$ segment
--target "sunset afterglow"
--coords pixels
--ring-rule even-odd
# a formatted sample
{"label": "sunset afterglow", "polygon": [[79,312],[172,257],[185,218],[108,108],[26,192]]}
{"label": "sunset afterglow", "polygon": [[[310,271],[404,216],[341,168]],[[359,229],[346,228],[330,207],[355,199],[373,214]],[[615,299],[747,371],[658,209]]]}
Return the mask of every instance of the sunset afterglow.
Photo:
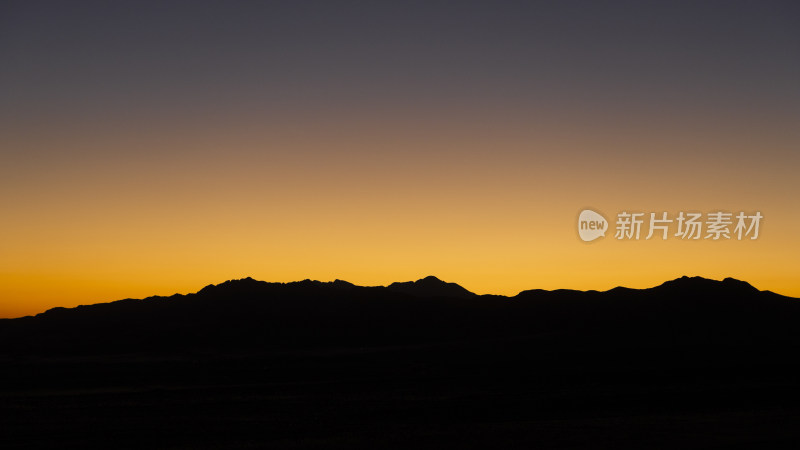
{"label": "sunset afterglow", "polygon": [[[207,2],[147,2],[125,9],[113,3],[15,2],[0,8],[0,150],[0,187],[3,215],[0,225],[0,317],[31,315],[55,307],[196,291],[208,284],[247,276],[266,281],[345,280],[362,285],[382,285],[434,275],[478,293],[513,295],[524,289],[608,289],[618,285],[644,289],[683,275],[746,280],[758,288],[800,298],[798,244],[800,168],[800,28],[787,3],[661,6],[601,6],[600,2],[516,3],[491,9],[478,2],[366,4],[327,2],[278,2],[263,6]],[[613,231],[594,243],[581,242],[576,231],[577,214],[588,207],[613,219],[618,212],[759,211],[764,217],[757,240],[614,240]]]}

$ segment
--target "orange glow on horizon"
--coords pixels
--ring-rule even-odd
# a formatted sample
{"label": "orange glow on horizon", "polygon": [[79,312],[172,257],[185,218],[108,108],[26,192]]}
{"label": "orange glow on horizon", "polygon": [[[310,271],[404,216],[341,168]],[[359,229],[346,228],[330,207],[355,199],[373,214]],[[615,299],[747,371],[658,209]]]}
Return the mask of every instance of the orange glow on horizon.
{"label": "orange glow on horizon", "polygon": [[[526,2],[379,2],[362,3],[300,2],[116,2],[13,2],[0,13],[0,260],[0,318],[34,314],[57,307],[196,291],[208,284],[246,276],[268,281],[343,279],[361,285],[382,285],[434,275],[478,293],[514,295],[524,289],[607,289],[620,285],[643,289],[683,275],[742,279],[760,288],[800,298],[799,210],[800,121],[797,5],[793,2],[730,2],[723,13],[704,2]],[[588,245],[577,238],[576,217],[584,207],[602,212],[613,223],[617,212],[762,212],[760,239],[728,242],[615,241],[612,234]]]}
{"label": "orange glow on horizon", "polygon": [[[382,285],[434,275],[478,293],[513,295],[527,288],[607,289],[620,285],[643,289],[686,274],[719,279],[730,276],[785,295],[799,297],[796,223],[800,214],[785,193],[797,191],[792,164],[763,164],[749,141],[721,135],[703,136],[650,132],[650,136],[567,135],[560,129],[524,131],[512,126],[504,133],[466,127],[401,134],[387,124],[365,131],[345,122],[330,140],[325,128],[310,127],[305,135],[275,135],[246,128],[227,132],[215,130],[182,138],[174,135],[138,137],[128,134],[95,136],[91,142],[75,139],[65,151],[79,156],[83,150],[93,157],[72,164],[31,160],[28,170],[3,172],[4,209],[11,213],[2,224],[3,257],[0,264],[1,317],[35,314],[48,308],[195,291],[210,283],[249,276],[266,281],[325,280],[342,279],[361,285]],[[676,239],[617,243],[611,231],[606,238],[588,245],[578,240],[574,221],[583,207],[595,208],[612,221],[619,210],[653,211],[762,211],[762,235],[757,241],[685,242]],[[687,160],[669,157],[671,149],[684,147],[689,141],[704,145],[704,155],[722,154],[728,157]],[[15,147],[54,146],[56,137],[35,139],[6,142]],[[769,136],[775,148],[791,143]],[[115,148],[109,157],[92,150]],[[147,157],[136,156],[148,145]],[[323,147],[325,154],[308,153]]]}

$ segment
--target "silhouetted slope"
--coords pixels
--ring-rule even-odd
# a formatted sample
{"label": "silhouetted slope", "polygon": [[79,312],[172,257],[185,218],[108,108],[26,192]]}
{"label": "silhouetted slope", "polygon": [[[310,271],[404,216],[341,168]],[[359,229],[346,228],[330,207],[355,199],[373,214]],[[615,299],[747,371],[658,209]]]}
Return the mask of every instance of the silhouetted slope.
{"label": "silhouetted slope", "polygon": [[800,440],[800,384],[795,356],[800,345],[800,302],[730,279],[679,278],[649,289],[614,288],[608,291],[531,290],[513,297],[468,295],[459,287],[432,278],[382,287],[360,287],[343,281],[271,283],[246,278],[207,286],[195,294],[121,301],[69,309],[56,308],[33,317],[0,321],[0,415],[6,431],[0,439],[4,448],[139,448],[441,448],[443,443],[460,448],[795,448]]}
{"label": "silhouetted slope", "polygon": [[299,348],[370,347],[522,339],[553,352],[562,347],[580,351],[631,348],[670,348],[688,346],[794,345],[800,341],[796,325],[800,319],[800,301],[759,290],[746,283],[728,278],[722,281],[683,277],[646,290],[617,288],[604,292],[559,290],[555,291],[529,290],[510,298],[499,296],[478,296],[457,285],[429,277],[414,282],[394,283],[386,287],[361,287],[339,280],[327,283],[308,280],[289,283],[269,283],[248,278],[207,286],[195,294],[127,300],[68,309],[55,308],[33,317],[0,321],[0,337],[6,343],[3,353],[90,353],[167,352],[197,349],[212,351],[243,350],[276,351]]}
{"label": "silhouetted slope", "polygon": [[434,276],[429,276],[416,281],[402,282],[396,282],[389,285],[388,290],[405,293],[420,297],[440,297],[463,298],[470,298],[477,295],[454,283],[450,283],[442,281]]}

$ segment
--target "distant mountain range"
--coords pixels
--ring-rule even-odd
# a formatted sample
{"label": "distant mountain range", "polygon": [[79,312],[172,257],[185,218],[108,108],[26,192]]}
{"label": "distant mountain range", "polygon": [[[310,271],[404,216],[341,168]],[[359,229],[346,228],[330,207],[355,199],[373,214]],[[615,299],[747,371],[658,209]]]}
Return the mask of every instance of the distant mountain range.
{"label": "distant mountain range", "polygon": [[607,291],[527,290],[513,296],[477,295],[456,284],[430,278],[375,287],[357,286],[346,281],[270,283],[247,278],[207,286],[196,293],[54,309],[32,317],[0,320],[0,416],[7,431],[0,440],[8,448],[96,447],[135,448],[441,448],[443,443],[461,448],[796,448],[800,438],[800,366],[795,355],[800,347],[800,300],[758,290],[744,281],[681,277],[648,289],[615,288]]}
{"label": "distant mountain range", "polygon": [[434,344],[452,342],[523,341],[549,349],[565,348],[591,350],[609,348],[670,347],[693,345],[729,346],[800,343],[800,300],[757,289],[748,283],[730,278],[718,281],[697,277],[682,277],[648,289],[615,288],[608,291],[526,290],[515,296],[477,295],[456,284],[430,276],[419,280],[374,287],[358,286],[345,281],[323,282],[308,280],[286,283],[270,283],[247,278],[207,286],[194,294],[130,299],[73,308],[55,308],[32,317],[0,320],[0,337],[5,343],[2,354],[168,352],[198,349],[211,351],[244,350],[275,351],[300,348],[373,347]]}

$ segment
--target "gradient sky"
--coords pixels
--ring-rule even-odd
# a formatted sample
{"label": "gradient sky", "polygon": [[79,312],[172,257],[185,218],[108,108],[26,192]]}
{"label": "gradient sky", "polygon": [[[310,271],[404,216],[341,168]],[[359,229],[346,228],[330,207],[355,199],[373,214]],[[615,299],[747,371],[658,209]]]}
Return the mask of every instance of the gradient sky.
{"label": "gradient sky", "polygon": [[[377,285],[435,275],[479,293],[514,294],[528,288],[608,289],[617,285],[644,288],[686,274],[717,278],[732,276],[780,293],[800,297],[800,176],[800,9],[794,1],[471,2],[290,1],[280,2],[180,1],[5,1],[0,12],[0,318],[34,314],[52,307],[197,291],[207,284],[248,276],[269,281],[345,279],[358,284]],[[576,218],[588,206],[613,219],[619,211],[760,211],[764,217],[758,241],[617,241],[610,236],[588,244],[577,239]]]}

